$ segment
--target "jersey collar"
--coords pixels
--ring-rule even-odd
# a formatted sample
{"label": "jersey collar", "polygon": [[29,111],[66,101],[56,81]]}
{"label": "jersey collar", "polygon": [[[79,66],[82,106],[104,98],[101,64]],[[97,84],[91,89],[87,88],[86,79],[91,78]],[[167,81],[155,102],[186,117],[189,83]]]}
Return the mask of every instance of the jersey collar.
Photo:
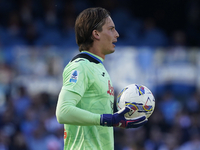
{"label": "jersey collar", "polygon": [[87,51],[82,51],[81,54],[86,54],[93,58],[102,64],[103,64],[103,59],[100,57],[94,54]]}

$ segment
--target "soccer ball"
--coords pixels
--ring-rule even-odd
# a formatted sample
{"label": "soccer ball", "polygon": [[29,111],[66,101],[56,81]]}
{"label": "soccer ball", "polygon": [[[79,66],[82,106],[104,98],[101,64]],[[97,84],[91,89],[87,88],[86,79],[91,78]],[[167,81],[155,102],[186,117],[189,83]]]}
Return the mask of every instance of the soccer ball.
{"label": "soccer ball", "polygon": [[132,84],[127,86],[118,94],[117,99],[117,107],[118,111],[125,107],[127,105],[132,105],[131,110],[131,111],[125,114],[125,117],[128,118],[133,118],[142,116],[146,116],[148,118],[150,117],[154,110],[155,106],[155,99],[151,91],[145,86],[137,84]]}

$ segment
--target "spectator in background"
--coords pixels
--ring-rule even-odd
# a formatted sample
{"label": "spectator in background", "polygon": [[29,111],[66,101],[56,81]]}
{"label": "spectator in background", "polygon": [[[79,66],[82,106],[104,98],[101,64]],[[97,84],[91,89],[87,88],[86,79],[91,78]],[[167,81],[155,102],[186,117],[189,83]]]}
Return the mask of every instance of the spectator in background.
{"label": "spectator in background", "polygon": [[29,96],[27,92],[27,88],[24,86],[19,86],[17,93],[17,95],[13,102],[16,114],[20,119],[20,120],[23,119],[24,115],[26,111],[26,109],[28,109],[31,104],[31,101]]}
{"label": "spectator in background", "polygon": [[139,45],[137,46],[154,47],[164,47],[168,45],[168,40],[164,32],[156,26],[156,22],[155,19],[154,19],[150,17],[151,18],[146,18],[144,21],[143,27],[139,36]]}
{"label": "spectator in background", "polygon": [[200,135],[199,131],[194,131],[196,132],[192,132],[188,141],[181,145],[179,149],[177,150],[199,150],[200,148]]}
{"label": "spectator in background", "polygon": [[174,47],[184,47],[188,45],[187,43],[187,39],[186,34],[184,31],[181,30],[177,30],[173,32],[172,36],[171,40],[172,38],[172,43],[169,45],[172,45]]}
{"label": "spectator in background", "polygon": [[37,27],[34,22],[32,22],[27,24],[26,23],[24,34],[24,38],[26,42],[27,45],[33,46],[37,43],[35,42],[39,37],[39,33]]}
{"label": "spectator in background", "polygon": [[11,145],[11,149],[16,150],[29,150],[27,142],[24,135],[20,132],[18,132],[14,135],[13,140],[13,144]]}
{"label": "spectator in background", "polygon": [[0,133],[0,149],[3,150],[8,150],[10,147],[11,143],[11,139],[1,128]]}
{"label": "spectator in background", "polygon": [[159,105],[159,108],[163,115],[166,123],[167,124],[171,126],[173,123],[173,121],[176,115],[182,108],[182,106],[178,100],[174,97],[172,92],[168,91],[166,91],[162,98],[162,100]]}
{"label": "spectator in background", "polygon": [[26,44],[23,38],[22,37],[22,24],[21,19],[19,13],[19,11],[11,11],[13,12],[9,12],[8,25],[6,27],[6,32],[3,43],[6,46],[11,46],[22,45],[26,45]]}

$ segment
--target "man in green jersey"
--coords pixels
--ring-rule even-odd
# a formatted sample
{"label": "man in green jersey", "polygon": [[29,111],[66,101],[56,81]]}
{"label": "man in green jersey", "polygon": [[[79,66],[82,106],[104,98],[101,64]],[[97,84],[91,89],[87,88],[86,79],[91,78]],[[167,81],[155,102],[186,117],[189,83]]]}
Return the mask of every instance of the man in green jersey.
{"label": "man in green jersey", "polygon": [[130,128],[135,128],[143,125],[147,120],[145,116],[137,118],[128,119],[123,116],[132,109],[128,104],[125,108],[118,112],[113,114],[114,91],[110,77],[103,64],[103,60],[105,59],[105,55],[115,52],[115,46],[114,44],[119,36],[109,12],[102,8],[99,7],[95,8],[90,8],[86,9],[80,13],[76,20],[75,25],[76,41],[79,47],[80,54],[79,54],[72,59],[65,68],[63,72],[63,85],[59,95],[56,111],[56,116],[59,123],[64,124],[64,150],[114,150],[113,127]]}

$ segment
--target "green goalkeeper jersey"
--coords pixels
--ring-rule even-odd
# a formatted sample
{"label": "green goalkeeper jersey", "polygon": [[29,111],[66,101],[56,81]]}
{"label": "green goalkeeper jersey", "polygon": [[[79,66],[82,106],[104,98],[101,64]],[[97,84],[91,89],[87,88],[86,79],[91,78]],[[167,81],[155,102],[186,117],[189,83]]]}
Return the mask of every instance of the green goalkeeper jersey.
{"label": "green goalkeeper jersey", "polygon": [[[73,58],[65,68],[63,72],[63,85],[62,89],[75,93],[81,96],[81,100],[77,102],[76,107],[80,108],[95,114],[111,114],[113,113],[114,91],[111,80],[109,75],[104,67],[103,62],[102,64],[103,59],[91,53],[84,51],[79,54]],[[77,125],[65,124],[64,127],[65,134],[64,135],[64,150],[114,150],[114,146],[113,127],[104,127],[99,125]],[[78,113],[74,115],[79,115],[81,118],[86,119],[93,116],[85,116],[84,114]],[[100,116],[99,121],[100,123]]]}

